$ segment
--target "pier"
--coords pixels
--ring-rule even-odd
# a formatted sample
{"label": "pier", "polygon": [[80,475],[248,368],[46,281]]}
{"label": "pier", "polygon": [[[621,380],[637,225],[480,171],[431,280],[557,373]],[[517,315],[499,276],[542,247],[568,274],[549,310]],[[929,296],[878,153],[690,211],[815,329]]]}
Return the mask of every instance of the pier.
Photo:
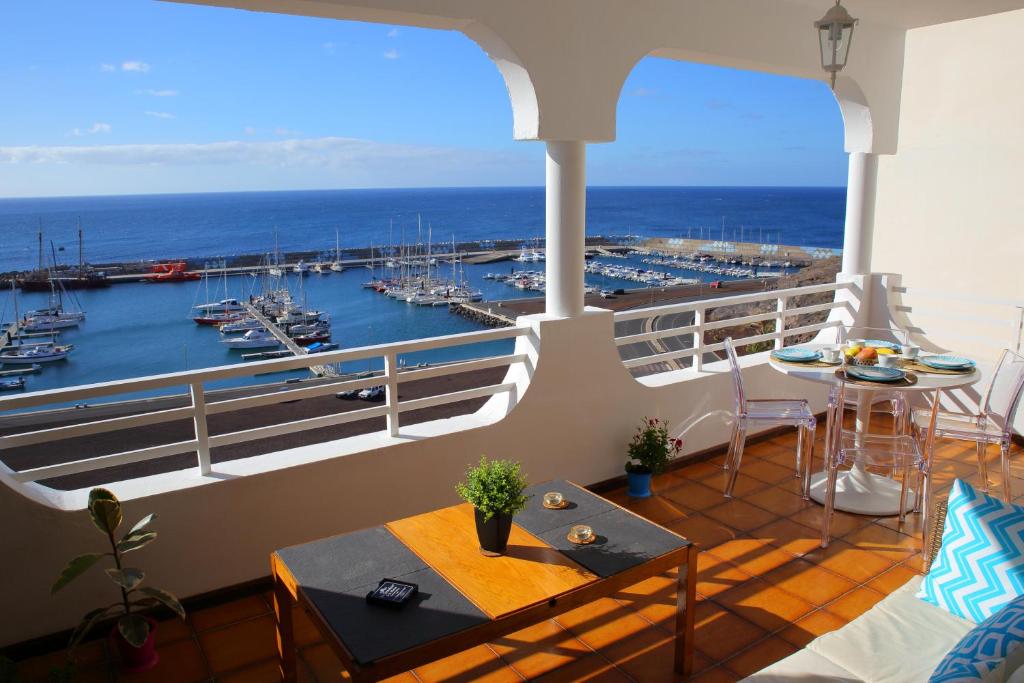
{"label": "pier", "polygon": [[[308,351],[293,340],[273,322],[248,302],[241,302],[246,312],[257,320],[262,325],[283,345],[295,356],[306,355]],[[326,365],[317,365],[310,368],[311,372],[317,377],[336,376],[337,374],[334,368]]]}

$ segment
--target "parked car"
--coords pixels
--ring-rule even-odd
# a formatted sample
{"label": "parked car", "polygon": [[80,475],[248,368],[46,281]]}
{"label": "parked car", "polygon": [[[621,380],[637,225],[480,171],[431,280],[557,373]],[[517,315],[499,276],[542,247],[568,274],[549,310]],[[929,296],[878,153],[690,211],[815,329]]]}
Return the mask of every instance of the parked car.
{"label": "parked car", "polygon": [[615,294],[610,290],[605,289],[600,291],[600,295],[602,298],[609,299],[615,298]]}
{"label": "parked car", "polygon": [[369,401],[382,401],[385,397],[385,386],[375,386],[361,390],[358,395],[359,399]]}
{"label": "parked car", "polygon": [[336,398],[344,400],[353,400],[359,397],[360,391],[359,389],[351,389],[344,391],[338,392],[335,394]]}

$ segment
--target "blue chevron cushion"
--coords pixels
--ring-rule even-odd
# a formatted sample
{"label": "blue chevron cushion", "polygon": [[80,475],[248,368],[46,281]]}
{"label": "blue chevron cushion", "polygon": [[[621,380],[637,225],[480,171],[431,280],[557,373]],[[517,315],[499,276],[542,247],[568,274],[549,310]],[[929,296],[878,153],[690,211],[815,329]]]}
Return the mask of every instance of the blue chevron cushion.
{"label": "blue chevron cushion", "polygon": [[966,634],[957,645],[948,652],[929,678],[929,683],[964,683],[984,680],[988,674],[998,668],[1013,651],[1024,645],[1024,595],[1013,600],[1000,610]]}
{"label": "blue chevron cushion", "polygon": [[979,623],[990,617],[1015,598],[1024,594],[1024,507],[1008,504],[974,489],[958,478],[954,483],[949,498],[941,549],[922,583],[918,597],[957,616]]}

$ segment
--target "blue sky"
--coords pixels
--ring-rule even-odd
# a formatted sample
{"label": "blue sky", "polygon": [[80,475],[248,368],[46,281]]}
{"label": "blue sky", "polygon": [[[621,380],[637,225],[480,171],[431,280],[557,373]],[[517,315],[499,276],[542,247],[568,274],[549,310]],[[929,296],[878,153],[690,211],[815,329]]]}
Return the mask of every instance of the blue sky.
{"label": "blue sky", "polygon": [[[286,16],[140,0],[4,0],[0,5],[0,82],[5,90],[0,115],[0,197],[363,187],[543,185],[543,143],[513,141],[511,107],[499,72],[477,45],[457,33]],[[841,117],[833,97],[822,83],[649,58],[639,63],[624,86],[619,105],[617,141],[589,147],[588,180],[591,185],[845,185],[846,173]]]}

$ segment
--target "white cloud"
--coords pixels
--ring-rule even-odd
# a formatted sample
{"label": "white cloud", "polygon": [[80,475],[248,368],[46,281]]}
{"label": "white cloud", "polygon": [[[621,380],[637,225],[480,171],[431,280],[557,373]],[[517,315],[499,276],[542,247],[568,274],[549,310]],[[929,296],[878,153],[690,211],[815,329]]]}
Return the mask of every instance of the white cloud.
{"label": "white cloud", "polygon": [[281,137],[296,137],[301,135],[301,132],[297,131],[284,127],[278,127],[274,129],[274,134]]}
{"label": "white cloud", "polygon": [[15,146],[0,147],[0,166],[19,164],[57,164],[127,166],[255,165],[259,166],[328,168],[350,172],[393,168],[407,164],[422,164],[425,169],[435,162],[450,165],[478,163],[494,163],[499,165],[508,160],[502,152],[386,143],[352,138],[324,137],[261,142],[251,141],[231,141],[197,144],[137,144],[115,145]]}
{"label": "white cloud", "polygon": [[398,51],[395,49],[387,49],[383,54],[384,59],[394,60],[399,59],[400,56]]}
{"label": "white cloud", "polygon": [[653,88],[645,87],[641,86],[634,89],[629,94],[634,97],[651,97],[657,95],[658,91]]}
{"label": "white cloud", "polygon": [[100,65],[100,70],[104,72],[113,72],[117,70],[117,68],[114,64],[104,63]]}
{"label": "white cloud", "polygon": [[111,132],[112,128],[110,124],[100,122],[96,122],[87,129],[83,130],[77,127],[72,129],[66,133],[66,136],[79,137],[86,135],[93,135],[102,133],[107,134]]}
{"label": "white cloud", "polygon": [[153,96],[154,97],[175,97],[180,93],[176,90],[170,89],[163,89],[159,90],[155,89],[145,89],[141,90],[137,90],[136,94]]}
{"label": "white cloud", "polygon": [[121,64],[121,70],[128,72],[137,72],[144,73],[150,71],[150,66],[148,63],[140,61],[126,61]]}
{"label": "white cloud", "polygon": [[396,28],[391,28],[386,34],[388,38],[394,38],[398,36],[399,34],[399,30],[396,26]]}
{"label": "white cloud", "polygon": [[176,118],[174,114],[166,112],[154,111],[145,111],[144,113],[149,116],[156,118],[165,119],[171,119]]}
{"label": "white cloud", "polygon": [[336,48],[337,47],[335,43],[329,41],[322,44],[322,48],[325,53],[331,55],[335,54]]}
{"label": "white cloud", "polygon": [[250,126],[246,126],[243,130],[244,134],[249,136],[254,135],[257,133],[257,129],[254,127]]}

